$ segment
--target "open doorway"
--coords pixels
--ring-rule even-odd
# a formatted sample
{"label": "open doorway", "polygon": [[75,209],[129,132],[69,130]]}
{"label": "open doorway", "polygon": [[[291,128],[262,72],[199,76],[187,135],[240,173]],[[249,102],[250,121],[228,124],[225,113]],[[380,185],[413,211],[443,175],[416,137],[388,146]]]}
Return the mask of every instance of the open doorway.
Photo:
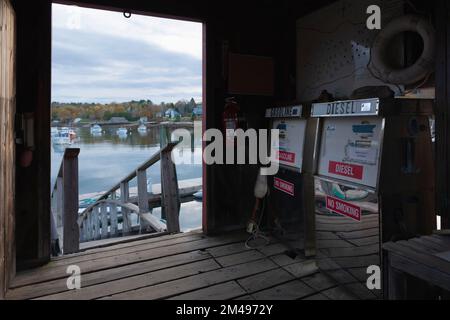
{"label": "open doorway", "polygon": [[[203,117],[203,56],[203,24],[196,22],[167,19],[116,11],[110,11],[54,4],[52,10],[52,103],[51,130],[52,240],[60,243],[53,248],[54,254],[61,253],[64,221],[62,216],[63,208],[58,202],[61,197],[57,192],[65,189],[57,186],[64,170],[60,170],[69,150],[76,150],[78,181],[76,188],[78,193],[77,200],[80,227],[84,227],[79,236],[83,244],[107,239],[128,237],[162,230],[159,223],[168,224],[168,214],[165,210],[161,163],[163,156],[157,162],[151,160],[169,144],[179,140],[179,129],[188,130],[192,136],[192,143],[177,146],[173,152],[185,159],[174,167],[178,188],[177,192],[169,194],[172,199],[179,198],[179,232],[202,228],[202,199],[203,179],[201,134],[194,137],[194,123],[201,124]],[[111,202],[98,204],[102,201],[120,201],[131,206],[112,208]],[[142,213],[150,213],[150,220],[144,226]],[[87,230],[86,221],[92,225],[94,230]]]}

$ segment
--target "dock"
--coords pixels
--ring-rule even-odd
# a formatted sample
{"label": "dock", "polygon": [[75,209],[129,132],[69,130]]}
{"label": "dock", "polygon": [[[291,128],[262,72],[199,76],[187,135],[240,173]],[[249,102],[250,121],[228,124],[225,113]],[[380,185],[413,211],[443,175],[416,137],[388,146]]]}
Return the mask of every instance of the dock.
{"label": "dock", "polygon": [[[366,299],[371,298],[366,296],[356,297],[351,295],[345,287],[339,286],[329,278],[318,271],[315,261],[301,256],[294,257],[287,252],[285,247],[274,239],[264,247],[249,249],[245,245],[249,235],[242,232],[235,232],[215,237],[205,236],[200,230],[194,232],[160,236],[156,238],[141,239],[137,237],[127,242],[104,247],[98,241],[98,247],[82,252],[53,259],[49,264],[43,267],[18,273],[8,292],[7,299],[70,300],[127,300],[131,299],[144,300],[156,299],[187,300],[286,300]],[[67,290],[67,268],[70,264],[80,266],[82,274],[80,290]],[[359,285],[350,283],[349,286]]]}
{"label": "dock", "polygon": [[[203,183],[202,178],[197,178],[193,179],[189,179],[178,181],[180,199],[182,203],[191,201],[193,195],[198,192],[202,190],[202,185]],[[83,194],[79,196],[80,206],[80,210],[88,207],[86,203],[90,200],[94,201],[94,202],[108,191],[100,191],[102,192],[89,193]],[[158,201],[161,197],[162,192],[162,188],[161,184],[152,184],[152,191],[149,195],[149,202],[153,203]],[[138,187],[129,187],[130,198],[135,201],[130,202],[137,202],[135,198],[138,196]]]}

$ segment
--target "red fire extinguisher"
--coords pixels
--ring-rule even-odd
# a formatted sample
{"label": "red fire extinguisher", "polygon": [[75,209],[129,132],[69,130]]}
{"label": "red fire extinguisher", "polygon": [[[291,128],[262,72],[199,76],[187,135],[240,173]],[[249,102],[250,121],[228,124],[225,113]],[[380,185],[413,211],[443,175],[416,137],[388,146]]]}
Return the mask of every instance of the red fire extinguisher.
{"label": "red fire extinguisher", "polygon": [[226,101],[225,108],[223,114],[223,123],[224,131],[229,130],[237,130],[239,127],[239,113],[240,109],[238,104],[235,100],[235,98],[227,98]]}
{"label": "red fire extinguisher", "polygon": [[223,114],[223,130],[226,137],[227,143],[234,143],[234,131],[240,128],[239,125],[239,113],[240,109],[238,104],[235,100],[235,98],[227,98],[226,101],[225,108]]}

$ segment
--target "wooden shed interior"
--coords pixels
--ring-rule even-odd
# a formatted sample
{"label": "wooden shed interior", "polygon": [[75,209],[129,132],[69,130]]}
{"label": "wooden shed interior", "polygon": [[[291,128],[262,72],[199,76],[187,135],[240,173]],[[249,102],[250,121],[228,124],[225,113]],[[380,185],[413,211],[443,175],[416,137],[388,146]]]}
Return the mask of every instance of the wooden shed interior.
{"label": "wooden shed interior", "polygon": [[[50,146],[49,130],[51,118],[51,39],[52,3],[57,3],[120,11],[127,10],[136,13],[198,21],[204,23],[204,129],[222,128],[222,115],[226,98],[234,95],[238,99],[249,128],[259,129],[266,128],[265,109],[280,102],[297,101],[297,19],[337,2],[329,0],[310,0],[306,1],[282,0],[241,1],[173,0],[74,0],[70,1],[60,0],[10,0],[0,2],[2,6],[11,3],[16,16],[7,23],[16,29],[15,50],[12,62],[2,55],[2,84],[6,75],[12,75],[3,70],[5,65],[15,71],[15,94],[2,87],[0,121],[1,131],[5,127],[13,125],[11,120],[18,115],[35,114],[33,160],[31,167],[22,168],[14,158],[6,159],[5,154],[16,148],[15,154],[20,154],[21,145],[16,147],[12,138],[0,131],[0,271],[0,299],[5,294],[17,271],[32,269],[46,264],[51,260],[50,233]],[[443,0],[422,1],[413,0],[414,7],[430,16],[436,29],[437,41],[436,69],[428,84],[436,89],[435,117],[436,121],[436,196],[437,212],[441,216],[443,229],[450,229],[450,167],[450,118],[449,114],[450,102],[450,2]],[[254,206],[253,190],[259,167],[252,165],[213,165],[204,167],[204,209],[203,230],[207,235],[223,234],[230,231],[243,229]],[[227,70],[229,53],[271,58],[274,67],[273,78],[273,94],[231,94],[229,88],[229,73],[235,71],[240,79],[239,70]],[[405,51],[406,60],[414,52],[414,48]],[[259,79],[260,75],[256,72],[247,80]],[[410,6],[405,6],[407,12],[412,10]],[[3,19],[7,16],[3,6]]]}

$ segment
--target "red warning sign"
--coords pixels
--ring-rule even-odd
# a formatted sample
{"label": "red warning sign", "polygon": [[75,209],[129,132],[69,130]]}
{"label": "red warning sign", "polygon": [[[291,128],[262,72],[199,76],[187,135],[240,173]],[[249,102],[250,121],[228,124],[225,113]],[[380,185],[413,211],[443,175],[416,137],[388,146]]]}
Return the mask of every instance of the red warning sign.
{"label": "red warning sign", "polygon": [[352,204],[343,201],[332,197],[327,197],[326,202],[326,208],[332,211],[333,212],[346,216],[357,221],[361,221],[361,208]]}
{"label": "red warning sign", "polygon": [[364,167],[359,165],[355,165],[344,163],[337,162],[333,161],[330,161],[329,166],[329,173],[346,177],[354,179],[361,180],[363,179],[363,175]]}
{"label": "red warning sign", "polygon": [[296,160],[296,154],[294,153],[282,151],[279,151],[278,156],[278,160],[289,163],[294,164],[295,164]]}
{"label": "red warning sign", "polygon": [[274,188],[285,193],[290,195],[293,196],[295,195],[295,188],[294,184],[291,183],[278,178],[274,178]]}

